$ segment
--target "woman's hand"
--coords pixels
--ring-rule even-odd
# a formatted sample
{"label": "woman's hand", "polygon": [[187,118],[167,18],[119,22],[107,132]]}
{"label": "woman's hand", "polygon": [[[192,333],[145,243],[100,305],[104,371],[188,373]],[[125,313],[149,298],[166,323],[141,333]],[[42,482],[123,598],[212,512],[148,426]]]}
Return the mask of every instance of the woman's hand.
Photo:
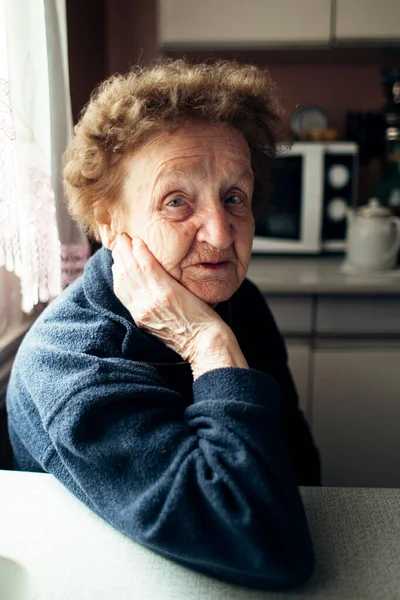
{"label": "woman's hand", "polygon": [[114,281],[114,292],[130,313],[138,327],[142,328],[154,335],[191,364],[195,379],[204,372],[215,368],[234,366],[246,368],[247,364],[232,331],[212,308],[188,290],[167,273],[140,238],[131,238],[126,234],[118,235],[112,249],[114,263],[112,268]]}

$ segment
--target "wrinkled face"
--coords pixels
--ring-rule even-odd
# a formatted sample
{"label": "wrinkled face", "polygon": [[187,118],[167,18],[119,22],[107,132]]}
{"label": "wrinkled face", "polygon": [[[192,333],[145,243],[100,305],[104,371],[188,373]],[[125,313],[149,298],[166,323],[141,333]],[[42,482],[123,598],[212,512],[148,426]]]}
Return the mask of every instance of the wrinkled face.
{"label": "wrinkled face", "polygon": [[163,136],[156,135],[129,158],[126,168],[127,175],[124,187],[122,229],[132,237],[139,236],[168,273],[198,297],[211,305],[229,299],[245,278],[251,254],[254,225],[252,210],[253,176],[249,148],[243,136],[235,130],[223,126],[190,121],[177,131]]}

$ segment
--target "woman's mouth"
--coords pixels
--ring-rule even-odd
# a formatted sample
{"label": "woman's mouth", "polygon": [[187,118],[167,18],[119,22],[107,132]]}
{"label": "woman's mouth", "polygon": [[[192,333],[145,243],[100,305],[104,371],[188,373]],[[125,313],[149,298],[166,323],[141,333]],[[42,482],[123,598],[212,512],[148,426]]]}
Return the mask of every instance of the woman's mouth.
{"label": "woman's mouth", "polygon": [[206,262],[198,263],[197,266],[198,266],[205,269],[212,270],[221,270],[225,269],[230,265],[230,261],[222,261],[220,262]]}

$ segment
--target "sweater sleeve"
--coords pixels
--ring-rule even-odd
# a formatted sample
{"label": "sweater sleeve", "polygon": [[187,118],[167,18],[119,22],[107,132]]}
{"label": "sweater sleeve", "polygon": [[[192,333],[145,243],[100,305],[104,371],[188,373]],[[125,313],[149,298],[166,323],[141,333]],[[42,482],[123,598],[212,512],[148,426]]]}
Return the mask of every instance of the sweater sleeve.
{"label": "sweater sleeve", "polygon": [[[194,402],[190,405],[176,392],[170,389],[154,367],[124,359],[109,359],[77,354],[71,348],[64,357],[43,347],[38,354],[31,353],[29,369],[36,369],[37,377],[29,377],[18,369],[28,394],[34,398],[45,430],[51,438],[51,444],[42,462],[45,469],[53,474],[94,511],[113,526],[134,540],[183,565],[224,580],[262,589],[283,589],[300,584],[308,578],[313,570],[314,554],[304,510],[291,465],[279,428],[279,387],[272,378],[256,370],[235,368],[217,369],[204,374],[193,383]],[[60,367],[67,362],[72,368],[71,377]]]}
{"label": "sweater sleeve", "polygon": [[[283,435],[296,476],[297,485],[321,485],[321,468],[319,452],[315,444],[308,424],[302,411],[299,406],[299,398],[288,363],[288,357],[284,339],[279,331],[265,298],[252,282],[246,281],[245,293],[240,301],[243,305],[239,312],[246,315],[242,322],[238,326],[238,336],[249,365],[269,375],[278,382],[281,392],[281,416],[280,421]],[[251,315],[245,308],[251,305]],[[250,325],[248,321],[251,316],[254,325]]]}

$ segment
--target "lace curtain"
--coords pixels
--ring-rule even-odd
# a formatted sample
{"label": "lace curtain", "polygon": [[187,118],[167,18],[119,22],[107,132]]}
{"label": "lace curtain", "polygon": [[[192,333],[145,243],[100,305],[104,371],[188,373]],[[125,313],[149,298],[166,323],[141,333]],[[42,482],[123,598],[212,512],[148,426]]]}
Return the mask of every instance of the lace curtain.
{"label": "lace curtain", "polygon": [[[38,302],[48,302],[82,272],[83,266],[90,253],[89,243],[68,215],[64,202],[60,170],[62,153],[72,132],[72,118],[70,110],[65,0],[0,0],[0,265],[15,273],[19,278],[23,312],[29,313]],[[10,309],[10,294],[16,295],[8,277],[4,272],[0,278],[0,307],[4,316],[6,308]],[[0,316],[0,334],[2,325]]]}

